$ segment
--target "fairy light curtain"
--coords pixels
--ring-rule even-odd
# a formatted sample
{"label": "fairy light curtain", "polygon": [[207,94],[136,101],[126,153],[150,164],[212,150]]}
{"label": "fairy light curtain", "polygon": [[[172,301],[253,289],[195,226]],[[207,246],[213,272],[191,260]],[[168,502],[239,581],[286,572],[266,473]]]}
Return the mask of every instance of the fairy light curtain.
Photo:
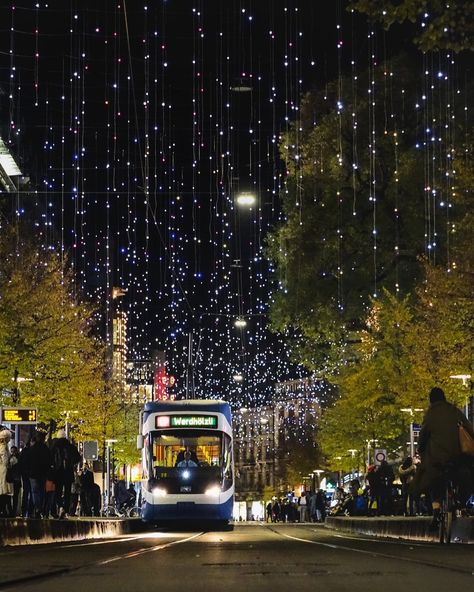
{"label": "fairy light curtain", "polygon": [[[47,3],[19,1],[2,8],[2,135],[30,166],[35,190],[16,195],[15,214],[36,207],[38,227],[46,244],[61,251],[74,268],[78,288],[100,303],[104,316],[104,337],[111,343],[112,286],[127,288],[121,302],[128,315],[129,356],[134,360],[148,359],[153,348],[166,351],[169,371],[177,376],[182,394],[188,332],[193,331],[196,396],[221,396],[241,405],[258,404],[272,397],[275,382],[306,375],[302,369],[291,364],[282,339],[268,332],[266,315],[274,279],[264,255],[265,233],[282,219],[279,196],[286,191],[284,169],[277,153],[281,134],[296,122],[294,154],[298,155],[300,104],[303,92],[340,81],[334,109],[342,121],[348,104],[355,106],[361,72],[369,70],[369,127],[361,130],[353,108],[350,150],[345,149],[340,125],[334,153],[353,167],[352,195],[345,200],[342,189],[333,196],[332,206],[339,208],[336,307],[344,308],[344,286],[351,283],[352,265],[343,258],[348,223],[346,211],[356,220],[361,205],[356,198],[355,183],[362,150],[369,154],[371,186],[367,199],[372,205],[371,224],[363,229],[373,247],[373,280],[362,296],[367,300],[378,293],[379,247],[388,238],[379,236],[377,189],[378,148],[375,139],[376,115],[383,106],[397,169],[398,142],[405,130],[404,113],[416,111],[423,130],[415,146],[423,155],[424,192],[423,235],[427,256],[434,262],[440,248],[450,264],[449,242],[438,237],[451,229],[455,172],[452,153],[459,107],[465,103],[456,59],[445,53],[423,57],[418,101],[395,111],[404,87],[395,67],[390,69],[391,50],[385,34],[372,25],[362,28],[343,0],[325,8],[310,0],[290,0],[283,5],[275,0],[217,2],[177,0],[155,2],[54,0]],[[396,253],[402,243],[400,220],[409,209],[399,198],[395,199],[389,243]],[[313,199],[298,182],[294,202],[303,223],[307,204]],[[243,190],[256,194],[257,203],[246,211],[236,205],[236,194]],[[375,75],[382,61],[389,63],[383,84]],[[235,328],[235,317],[247,318],[247,327]],[[352,86],[343,88],[341,82],[349,74]],[[240,373],[244,380],[237,383],[233,377]],[[329,155],[321,155],[322,167]]]}

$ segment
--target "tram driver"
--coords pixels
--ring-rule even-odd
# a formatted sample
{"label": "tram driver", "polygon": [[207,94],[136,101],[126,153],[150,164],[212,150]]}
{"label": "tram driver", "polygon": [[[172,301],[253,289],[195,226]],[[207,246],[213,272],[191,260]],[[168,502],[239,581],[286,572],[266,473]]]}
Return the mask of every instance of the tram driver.
{"label": "tram driver", "polygon": [[[198,463],[192,458],[192,452],[188,449],[186,449],[183,453],[183,459],[178,462],[176,466],[179,467],[197,467]],[[194,455],[196,457],[196,461],[197,459],[196,455],[194,454]],[[178,454],[178,458],[179,460],[179,456]]]}

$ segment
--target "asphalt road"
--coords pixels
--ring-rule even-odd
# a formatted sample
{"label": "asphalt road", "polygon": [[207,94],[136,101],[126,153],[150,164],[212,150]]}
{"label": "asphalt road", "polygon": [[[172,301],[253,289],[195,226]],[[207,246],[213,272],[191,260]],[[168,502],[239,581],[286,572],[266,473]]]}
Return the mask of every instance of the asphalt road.
{"label": "asphalt road", "polygon": [[365,592],[372,589],[388,592],[404,590],[423,590],[453,592],[474,589],[474,546],[455,544],[447,546],[428,543],[404,543],[338,534],[319,525],[239,524],[231,531],[157,531],[95,541],[5,548],[0,551],[0,590],[15,590],[43,592],[143,592],[174,592],[255,591],[287,592],[293,589],[301,592],[318,590],[344,592]]}

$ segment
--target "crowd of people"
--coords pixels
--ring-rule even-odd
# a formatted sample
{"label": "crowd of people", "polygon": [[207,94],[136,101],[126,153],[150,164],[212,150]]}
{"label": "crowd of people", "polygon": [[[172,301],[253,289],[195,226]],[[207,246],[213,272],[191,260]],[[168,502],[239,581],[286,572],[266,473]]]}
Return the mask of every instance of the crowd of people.
{"label": "crowd of people", "polygon": [[449,470],[458,488],[459,504],[463,511],[468,511],[469,501],[474,499],[474,457],[462,452],[459,437],[459,427],[463,426],[469,435],[474,438],[473,427],[464,414],[447,400],[442,388],[434,387],[429,394],[430,405],[424,419],[418,443],[418,453],[392,465],[384,460],[378,465],[368,465],[366,474],[350,481],[346,490],[342,487],[337,487],[333,495],[329,497],[321,490],[304,494],[299,499],[289,496],[283,500],[275,499],[266,505],[266,521],[309,521],[318,522],[323,521],[326,514],[360,516],[401,515],[407,516],[432,515],[432,526],[437,528],[440,511],[440,503],[446,480],[446,471]]}
{"label": "crowd of people", "polygon": [[67,438],[64,430],[59,430],[55,437],[46,444],[44,432],[34,431],[26,444],[20,450],[15,446],[10,446],[11,436],[10,430],[2,427],[0,431],[0,517],[21,516],[27,518],[40,518],[44,517],[65,518],[69,515],[76,515],[80,507],[80,514],[87,516],[99,516],[101,508],[101,494],[99,486],[95,484],[93,474],[88,464],[82,462],[82,458],[76,446]]}
{"label": "crowd of people", "polygon": [[285,497],[275,497],[266,504],[266,518],[267,522],[324,522],[327,511],[327,502],[325,490],[319,489],[318,490],[303,492],[300,497],[295,497],[292,491]]}

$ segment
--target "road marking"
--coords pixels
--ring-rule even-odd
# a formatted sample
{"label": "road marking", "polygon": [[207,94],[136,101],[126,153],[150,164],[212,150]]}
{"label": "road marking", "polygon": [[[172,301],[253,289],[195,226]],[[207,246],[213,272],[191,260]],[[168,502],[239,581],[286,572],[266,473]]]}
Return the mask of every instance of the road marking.
{"label": "road marking", "polygon": [[301,538],[274,531],[284,537],[290,539],[305,543],[317,545],[337,550],[343,550],[368,555],[374,557],[380,557],[388,559],[394,559],[398,561],[403,561],[412,563],[461,573],[470,575],[474,575],[473,569],[464,569],[459,567],[440,564],[423,560],[404,557],[371,551],[364,550],[346,546],[320,542]]}
{"label": "road marking", "polygon": [[204,534],[204,531],[193,535],[184,539],[151,547],[139,549],[135,551],[117,556],[103,561],[96,562],[96,565],[106,565],[113,562],[125,559],[136,557],[144,554],[149,553],[171,547],[172,546],[183,543],[188,542]]}

